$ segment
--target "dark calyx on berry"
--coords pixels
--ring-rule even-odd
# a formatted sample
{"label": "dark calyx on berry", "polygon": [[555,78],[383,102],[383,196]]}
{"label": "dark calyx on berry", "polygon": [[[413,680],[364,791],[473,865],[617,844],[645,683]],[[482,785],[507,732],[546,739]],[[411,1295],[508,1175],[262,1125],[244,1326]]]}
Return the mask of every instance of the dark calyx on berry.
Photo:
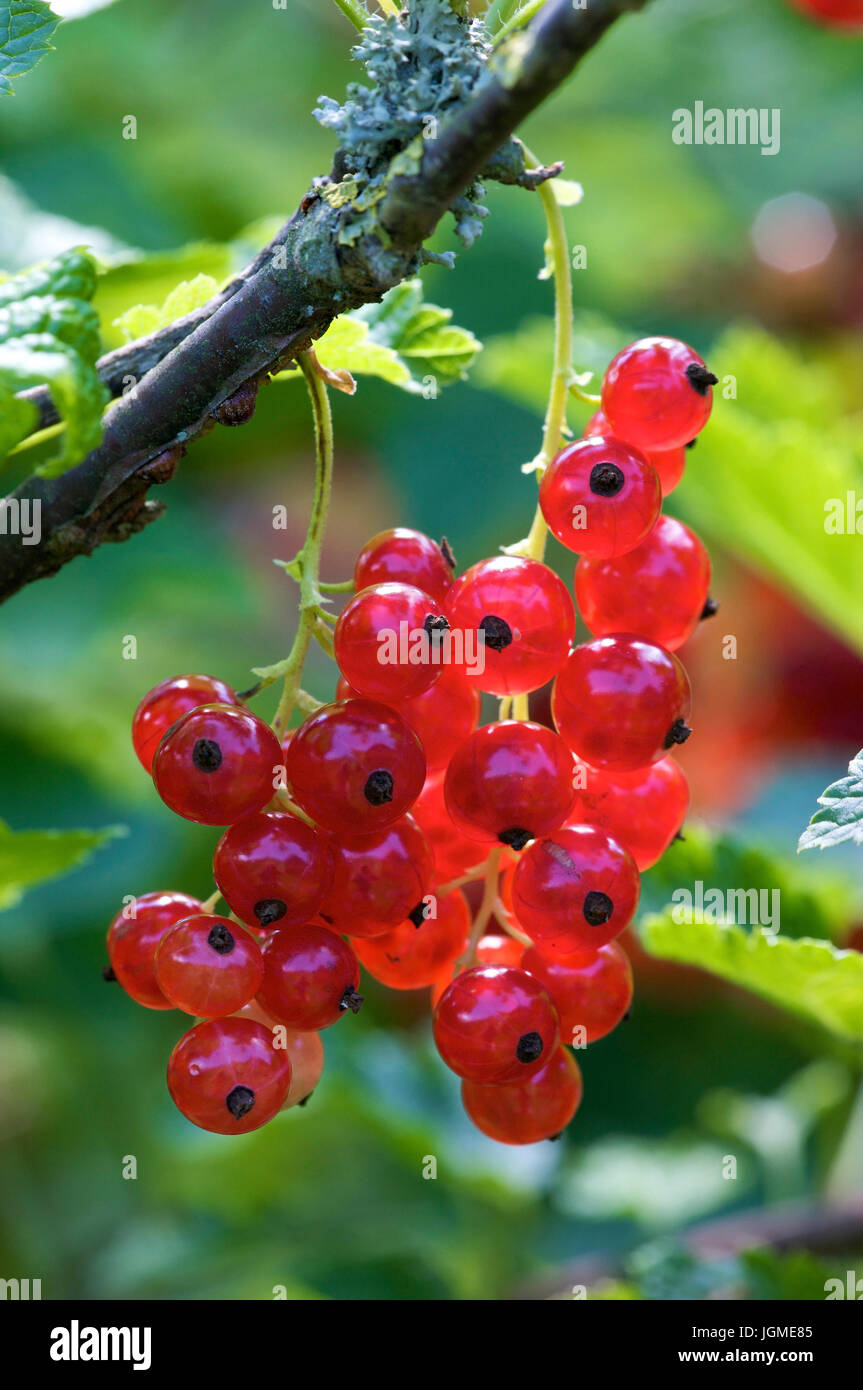
{"label": "dark calyx on berry", "polygon": [[192,760],[195,767],[202,772],[210,773],[218,770],[222,762],[222,752],[219,744],[214,740],[206,738],[201,738],[195,741],[192,752]]}
{"label": "dark calyx on berry", "polygon": [[255,916],[262,927],[268,927],[283,917],[287,911],[287,905],[283,900],[273,899],[262,899],[255,903],[253,910]]}
{"label": "dark calyx on berry", "polygon": [[708,388],[718,384],[718,378],[700,363],[690,363],[685,372],[687,379],[699,395],[706,396]]}
{"label": "dark calyx on berry", "polygon": [[494,615],[485,615],[479,625],[479,630],[484,633],[484,642],[486,647],[498,652],[502,651],[512,643],[513,639],[512,629],[504,619]]}
{"label": "dark calyx on berry", "polygon": [[410,920],[417,929],[426,921],[426,905],[424,901],[418,904],[408,915],[408,920]]}
{"label": "dark calyx on berry", "polygon": [[442,555],[447,565],[454,571],[457,563],[451,547],[448,542],[446,537],[442,537],[439,546]]}
{"label": "dark calyx on berry", "polygon": [[209,933],[207,939],[208,945],[221,955],[230,954],[235,948],[235,938],[223,923],[216,923]]}
{"label": "dark calyx on berry", "polygon": [[590,489],[594,494],[605,497],[612,497],[618,494],[624,486],[626,479],[623,470],[616,464],[609,462],[597,463],[592,469],[589,481]]}
{"label": "dark calyx on berry", "polygon": [[374,806],[379,806],[392,801],[393,797],[394,783],[392,775],[387,769],[377,769],[370,774],[366,781],[364,789],[364,795],[367,801]]}
{"label": "dark calyx on berry", "polygon": [[719,606],[718,601],[708,596],[699,619],[703,620],[712,617],[718,612]]}
{"label": "dark calyx on berry", "polygon": [[298,1107],[305,1107],[312,1096],[315,1092],[309,1092],[304,1098],[297,1102]]}
{"label": "dark calyx on berry", "polygon": [[352,1013],[357,1014],[359,1011],[364,1001],[364,997],[359,995],[350,984],[345,990],[340,1000],[339,1007],[342,1012],[350,1009]]}
{"label": "dark calyx on berry", "polygon": [[101,972],[102,979],[106,982],[116,982],[117,977],[113,969],[110,965],[106,965]]}
{"label": "dark calyx on berry", "polygon": [[439,642],[442,638],[444,633],[448,631],[450,626],[448,620],[443,615],[428,614],[425,619],[423,624],[423,628],[428,637],[433,641]]}
{"label": "dark calyx on berry", "polygon": [[678,718],[673,723],[665,738],[663,747],[667,750],[676,745],[685,743],[692,731],[682,718]]}
{"label": "dark calyx on berry", "polygon": [[531,840],[535,838],[531,831],[520,827],[512,827],[499,832],[498,839],[501,843],[519,851],[523,849]]}
{"label": "dark calyx on berry", "polygon": [[255,1092],[248,1087],[243,1085],[236,1085],[226,1097],[226,1106],[236,1120],[241,1120],[253,1107],[255,1103]]}
{"label": "dark calyx on berry", "polygon": [[590,926],[599,926],[608,922],[613,914],[614,907],[612,899],[604,892],[593,890],[586,895],[583,906],[583,915]]}
{"label": "dark calyx on berry", "polygon": [[523,1034],[519,1039],[516,1048],[516,1056],[519,1061],[526,1064],[536,1061],[542,1054],[544,1045],[541,1035],[535,1031]]}

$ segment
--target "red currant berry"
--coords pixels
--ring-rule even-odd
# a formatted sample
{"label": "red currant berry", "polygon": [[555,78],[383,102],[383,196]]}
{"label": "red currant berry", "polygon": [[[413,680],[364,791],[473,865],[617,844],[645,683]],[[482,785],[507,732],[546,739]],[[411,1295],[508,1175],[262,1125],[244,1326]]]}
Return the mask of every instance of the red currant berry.
{"label": "red currant berry", "polygon": [[552,715],[562,738],[579,758],[610,773],[636,770],[662,758],[672,747],[685,741],[691,732],[686,722],[690,712],[691,692],[688,675],[676,656],[655,645],[624,635],[599,638],[576,648],[556,681],[552,694]]}
{"label": "red currant berry", "polygon": [[273,1033],[261,1024],[246,1018],[223,1018],[200,1023],[182,1037],[172,1051],[168,1065],[167,1078],[170,1095],[179,1109],[191,1122],[208,1131],[221,1134],[242,1134],[261,1127],[278,1113],[288,1092],[291,1078],[291,1063],[285,1050],[275,1047]]}
{"label": "red currant berry", "polygon": [[561,955],[540,952],[535,946],[524,953],[522,967],[543,985],[559,1013],[562,1042],[577,1046],[596,1041],[611,1032],[626,1015],[631,1005],[633,990],[632,972],[628,957],[616,941],[610,941],[596,952]]}
{"label": "red currant berry", "polygon": [[334,631],[335,657],[340,670],[354,689],[364,696],[385,701],[410,699],[429,689],[439,678],[445,653],[443,642],[448,625],[430,595],[408,584],[388,583],[366,588],[352,598],[341,613]]}
{"label": "red currant berry", "polygon": [[315,1031],[333,1024],[348,1010],[357,1013],[363,1000],[357,992],[359,981],[359,967],[354,950],[341,938],[324,926],[309,924],[275,931],[264,943],[264,979],[257,998],[264,1011],[278,1022],[303,1031]]}
{"label": "red currant berry", "polygon": [[333,869],[330,884],[319,913],[338,932],[355,937],[382,936],[413,913],[420,914],[434,872],[434,858],[425,836],[411,816],[405,818],[373,835],[333,844]]}
{"label": "red currant berry", "polygon": [[312,1031],[306,1032],[285,1028],[283,1044],[291,1063],[292,1072],[290,1087],[281,1109],[286,1110],[295,1106],[304,1106],[309,1099],[319,1083],[324,1067],[324,1048],[319,1033]]}
{"label": "red currant berry", "polygon": [[[643,452],[648,461],[654,468],[658,476],[663,497],[671,493],[681,481],[686,465],[686,451],[685,446],[671,450]],[[601,409],[591,417],[583,432],[584,439],[595,436],[609,436],[615,434]]]}
{"label": "red currant berry", "polygon": [[436,917],[408,919],[393,930],[372,940],[352,940],[361,965],[379,982],[393,989],[408,990],[427,987],[442,977],[448,980],[452,973],[454,963],[465,947],[470,925],[470,914],[464,895],[457,890],[450,892],[436,902]]}
{"label": "red currant berry", "polygon": [[229,825],[242,816],[260,810],[274,795],[274,778],[282,765],[282,755],[278,739],[268,726],[247,709],[215,704],[200,707],[183,716],[162,739],[153,761],[153,777],[157,792],[170,808],[186,819],[207,825]]}
{"label": "red currant berry", "polygon": [[462,1085],[462,1101],[470,1119],[482,1133],[498,1142],[513,1145],[521,1145],[557,1138],[574,1117],[581,1100],[583,1087],[580,1070],[572,1054],[563,1047],[557,1047],[546,1065],[523,1081],[502,1085],[487,1085],[465,1080]]}
{"label": "red currant berry", "polygon": [[435,1009],[433,1026],[436,1046],[445,1064],[463,1078],[479,1082],[500,1083],[524,1079],[542,1066],[558,1043],[559,1029],[557,1013],[543,987],[521,969],[495,966],[476,966],[462,972],[448,985]]}
{"label": "red currant berry", "polygon": [[267,929],[305,923],[318,911],[332,876],[332,853],[324,835],[288,813],[266,812],[244,817],[225,832],[216,849],[213,862],[214,877],[221,893],[237,917],[253,929]]}
{"label": "red currant berry", "polygon": [[512,881],[512,905],[518,920],[534,941],[561,953],[594,952],[618,935],[630,922],[638,905],[640,884],[638,870],[632,856],[622,845],[597,828],[589,826],[569,826],[542,840],[535,841],[521,856]]}
{"label": "red currant berry", "polygon": [[633,550],[615,559],[580,558],[575,571],[575,593],[582,617],[594,636],[631,632],[673,652],[694,632],[703,614],[709,591],[711,568],[707,551],[697,536],[682,523],[669,516],[661,516],[650,534]]}
{"label": "red currant berry", "polygon": [[796,7],[810,17],[822,23],[827,27],[853,31],[863,29],[863,0],[792,0]]}
{"label": "red currant berry", "polygon": [[566,658],[574,634],[575,618],[571,597],[562,581],[546,566],[533,560],[501,556],[477,563],[454,582],[447,601],[447,613],[451,626],[451,648],[454,653],[460,641],[464,647],[464,673],[478,690],[501,696],[524,694],[544,684],[559,670]]}
{"label": "red currant berry", "polygon": [[[454,666],[443,667],[439,680],[431,688],[410,700],[384,701],[395,707],[417,735],[424,749],[428,771],[433,772],[445,768],[457,747],[476,727],[480,715],[481,699],[479,692],[470,684],[461,670]],[[343,677],[339,681],[336,693],[339,700],[357,698],[358,694]]]}
{"label": "red currant berry", "polygon": [[399,583],[414,586],[430,596],[438,606],[443,603],[455,575],[452,557],[445,544],[439,545],[423,533],[407,528],[394,528],[379,533],[368,541],[360,552],[355,565],[354,580],[357,591],[375,585],[386,583]]}
{"label": "red currant berry", "polygon": [[577,441],[559,452],[545,471],[539,486],[539,503],[546,521],[556,538],[570,550],[588,556],[604,557],[622,555],[639,544],[655,524],[661,509],[661,488],[656,470],[637,449],[615,438],[599,436]]}
{"label": "red currant berry", "polygon": [[689,790],[685,775],[675,760],[669,757],[634,772],[615,772],[613,776],[583,764],[578,767],[576,801],[570,817],[571,823],[594,825],[629,849],[640,871],[650,868],[661,858],[681,828],[689,808]]}
{"label": "red currant berry", "polygon": [[438,773],[428,777],[420,796],[411,809],[411,814],[420,826],[433,850],[437,877],[443,882],[459,877],[482,861],[483,853],[476,841],[466,838],[453,822],[445,804],[444,791],[444,774]]}
{"label": "red currant berry", "polygon": [[204,704],[221,703],[232,705],[236,703],[236,695],[230,686],[215,678],[205,675],[187,675],[164,680],[147,693],[137,707],[132,721],[132,738],[135,751],[146,772],[151,772],[154,755],[163,735],[186,713]]}
{"label": "red currant berry", "polygon": [[263,959],[257,942],[228,919],[209,914],[186,917],[169,930],[160,943],[156,958],[156,980],[164,995],[180,1010],[201,1018],[218,1018],[233,1014],[256,995],[263,979]]}
{"label": "red currant berry", "polygon": [[694,351],[682,342],[669,337],[648,337],[631,344],[616,355],[607,369],[602,386],[602,409],[616,437],[630,441],[642,450],[670,450],[684,446],[696,437],[708,420],[712,405],[712,387],[718,381]]}
{"label": "red currant berry", "polygon": [[445,794],[448,810],[456,826],[469,837],[483,843],[499,842],[520,851],[530,840],[554,830],[564,822],[573,804],[573,757],[561,738],[550,729],[527,721],[506,721],[482,727],[463,743],[451,761],[445,776]]}
{"label": "red currant berry", "polygon": [[[516,967],[520,965],[525,949],[522,943],[510,936],[490,935],[481,938],[476,948],[476,964],[481,965],[488,965],[510,967]],[[451,971],[443,974],[433,983],[431,991],[431,1006],[433,1010],[450,982]]]}
{"label": "red currant berry", "polygon": [[153,892],[139,897],[125,907],[112,921],[107,934],[107,950],[111,968],[115,977],[127,994],[138,1003],[151,1009],[166,1010],[174,1006],[165,996],[156,981],[155,964],[156,951],[164,935],[181,919],[202,911],[202,904],[196,899],[185,894],[172,892]]}
{"label": "red currant berry", "polygon": [[425,776],[425,758],[418,738],[399,713],[380,703],[359,699],[327,705],[308,718],[294,733],[284,757],[292,797],[315,822],[334,833],[354,837],[375,832],[399,820],[421,793]]}

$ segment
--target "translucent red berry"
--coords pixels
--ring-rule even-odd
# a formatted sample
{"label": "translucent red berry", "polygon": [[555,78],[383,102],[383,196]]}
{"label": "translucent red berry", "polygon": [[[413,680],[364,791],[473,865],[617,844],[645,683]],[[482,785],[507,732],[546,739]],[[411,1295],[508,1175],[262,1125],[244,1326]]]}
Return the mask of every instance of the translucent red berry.
{"label": "translucent red berry", "polygon": [[200,914],[185,918],[170,929],[162,939],[156,955],[156,980],[164,995],[180,1010],[201,1018],[220,1018],[236,1012],[256,995],[263,979],[263,959],[258,944],[248,933],[226,918],[209,914]]}
{"label": "translucent red berry", "polygon": [[216,678],[205,675],[189,675],[175,677],[161,682],[146,694],[137,707],[132,721],[132,739],[136,754],[147,772],[151,772],[153,759],[160,741],[169,728],[187,712],[204,704],[214,703],[235,704],[236,696],[231,687]]}
{"label": "translucent red berry", "polygon": [[371,834],[397,821],[410,809],[422,790],[426,769],[424,753],[416,734],[396,711],[378,702],[360,699],[327,705],[308,718],[294,733],[284,756],[292,797],[316,823],[335,833],[351,836]]}
{"label": "translucent red berry", "polygon": [[342,938],[323,926],[309,924],[277,930],[263,942],[264,979],[257,998],[264,1011],[278,1022],[303,1031],[315,1031],[333,1024],[347,1011],[357,1012],[363,1000],[357,993],[359,982],[359,966],[354,951]]}
{"label": "translucent red berry", "polygon": [[434,868],[434,857],[424,834],[412,817],[408,816],[373,835],[333,843],[333,867],[331,879],[321,907],[321,917],[337,931],[355,937],[379,937],[399,924],[412,913],[421,911],[423,899],[431,885]]}
{"label": "translucent red berry", "polygon": [[520,858],[512,880],[512,906],[520,924],[532,939],[561,953],[595,951],[615,937],[630,923],[638,904],[640,887],[638,867],[627,849],[599,829],[589,826],[568,826],[529,846]]}
{"label": "translucent red berry", "polygon": [[650,534],[633,550],[614,559],[580,558],[575,571],[575,593],[583,619],[596,637],[629,631],[673,652],[693,633],[702,618],[710,587],[711,568],[707,551],[698,537],[682,523],[669,516],[661,516]]}
{"label": "translucent red berry", "polygon": [[355,565],[354,580],[357,591],[373,585],[394,582],[411,585],[425,592],[439,605],[443,603],[453,579],[454,569],[450,553],[423,533],[407,528],[394,528],[380,532],[369,540],[360,552]]}
{"label": "translucent red berry", "polygon": [[[655,470],[658,476],[663,497],[671,493],[680,482],[686,467],[686,447],[681,447],[665,451],[641,451]],[[583,438],[613,435],[613,431],[602,410],[597,410],[583,431]]]}
{"label": "translucent red berry", "polygon": [[696,437],[709,418],[712,405],[712,386],[718,382],[699,356],[685,344],[673,338],[649,337],[630,344],[614,357],[607,370],[602,385],[602,409],[615,435],[646,451],[669,450],[684,446]]}
{"label": "translucent red berry", "polygon": [[532,560],[502,556],[478,562],[454,582],[445,606],[452,630],[450,635],[453,652],[462,643],[465,675],[477,689],[502,696],[526,693],[550,680],[565,661],[574,633],[575,617],[571,598],[563,582],[547,566]]}
{"label": "translucent red berry", "polygon": [[171,1052],[167,1073],[168,1089],[176,1105],[191,1122],[206,1130],[221,1134],[241,1134],[257,1129],[274,1117],[285,1101],[291,1080],[291,1064],[286,1051],[275,1046],[272,1032],[262,1024],[246,1018],[223,1018],[200,1023],[182,1037]]}
{"label": "translucent red berry", "polygon": [[[476,964],[515,967],[520,965],[525,949],[522,943],[510,936],[489,934],[481,938],[476,949]],[[431,988],[431,1005],[433,1010],[451,980],[451,971],[436,980]]]}
{"label": "translucent red berry", "polygon": [[522,1145],[557,1138],[574,1117],[581,1100],[583,1087],[580,1070],[572,1054],[565,1047],[557,1047],[548,1062],[525,1080],[502,1085],[479,1084],[465,1079],[462,1085],[462,1101],[470,1119],[482,1133],[500,1143]]}
{"label": "translucent red berry", "polygon": [[639,544],[655,524],[661,509],[661,490],[656,470],[638,449],[615,438],[599,436],[577,441],[559,452],[545,471],[540,483],[539,500],[544,517],[554,535],[568,549],[583,555],[601,557],[622,555]]}
{"label": "translucent red berry", "polygon": [[682,827],[689,805],[689,790],[686,778],[678,763],[670,756],[647,767],[631,772],[617,771],[612,775],[581,763],[577,770],[575,803],[569,818],[573,824],[589,824],[603,830],[631,853],[640,871],[650,868],[660,859]]}
{"label": "translucent red berry", "polygon": [[268,725],[244,708],[215,704],[201,707],[183,716],[164,737],[156,753],[153,764],[154,783],[161,798],[171,809],[188,820],[209,825],[229,825],[244,815],[258,811],[273,797],[275,778],[282,764],[282,755],[278,739]]}
{"label": "translucent red berry", "polygon": [[444,774],[436,773],[427,778],[420,796],[411,809],[411,814],[420,826],[433,850],[437,878],[441,883],[460,876],[481,862],[486,854],[477,841],[467,838],[455,825],[447,809],[444,794]]}
{"label": "translucent red berry", "polygon": [[427,917],[417,914],[417,920],[408,919],[387,934],[370,940],[352,940],[361,965],[378,981],[391,988],[406,990],[427,987],[443,976],[445,983],[451,976],[454,963],[465,947],[470,925],[470,915],[465,898],[459,890],[453,890],[432,904],[436,915]]}
{"label": "translucent red berry", "polygon": [[419,695],[437,682],[443,668],[445,652],[443,642],[448,625],[434,599],[419,589],[406,584],[386,583],[364,589],[350,600],[339,617],[334,634],[335,655],[340,671],[356,691],[369,698],[387,701],[408,699]]}
{"label": "translucent red berry", "polygon": [[552,712],[557,729],[568,746],[583,761],[612,773],[638,769],[657,761],[676,745],[684,742],[691,731],[688,724],[692,692],[686,671],[676,656],[656,645],[625,635],[599,638],[576,648],[558,677],[552,693]]}
{"label": "translucent red berry", "polygon": [[[408,700],[384,700],[398,711],[418,736],[425,752],[427,771],[432,772],[445,768],[456,748],[477,727],[481,706],[481,697],[478,690],[472,686],[461,670],[454,666],[445,666],[435,684],[420,695]],[[338,700],[357,698],[358,694],[342,676],[337,687]]]}
{"label": "translucent red berry", "polygon": [[175,1006],[165,997],[156,980],[155,963],[156,951],[164,935],[181,919],[202,911],[202,905],[198,900],[185,894],[173,892],[153,892],[141,896],[125,906],[112,922],[107,932],[107,953],[114,976],[128,995],[138,1003],[153,1009],[164,1010]]}
{"label": "translucent red berry", "polygon": [[266,812],[244,817],[227,830],[217,845],[213,862],[214,877],[221,893],[237,917],[255,930],[305,923],[318,911],[332,877],[332,856],[327,837],[295,816],[286,813]]}
{"label": "translucent red berry", "polygon": [[320,1082],[325,1060],[323,1042],[316,1031],[302,1031],[285,1028],[284,1046],[291,1063],[292,1073],[290,1086],[282,1107],[283,1111],[298,1105],[304,1106]]}
{"label": "translucent red berry", "polygon": [[796,7],[810,17],[815,19],[829,28],[836,28],[840,30],[857,31],[863,29],[863,0],[792,0]]}
{"label": "translucent red berry", "polygon": [[445,794],[448,810],[457,827],[472,839],[490,844],[496,841],[520,851],[529,841],[559,827],[565,820],[574,802],[572,754],[558,735],[543,726],[528,721],[504,721],[482,727],[469,737],[453,756],[445,776]]}
{"label": "translucent red berry", "polygon": [[626,1015],[632,1002],[633,986],[632,972],[628,957],[616,941],[610,941],[597,951],[564,955],[543,952],[534,947],[525,951],[521,965],[544,986],[559,1014],[562,1043],[579,1046],[596,1041],[611,1032]]}
{"label": "translucent red berry", "polygon": [[444,992],[435,1009],[433,1026],[435,1042],[443,1061],[457,1074],[469,1080],[494,1083],[522,1080],[541,1067],[557,1045],[559,1033],[557,1014],[546,992],[539,983],[520,969],[496,966],[475,966],[457,975]]}

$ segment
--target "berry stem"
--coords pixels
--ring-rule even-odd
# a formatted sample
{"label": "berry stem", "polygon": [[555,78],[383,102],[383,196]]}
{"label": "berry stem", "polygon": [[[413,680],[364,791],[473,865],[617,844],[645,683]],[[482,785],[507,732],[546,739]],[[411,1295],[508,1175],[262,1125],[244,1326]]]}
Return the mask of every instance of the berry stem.
{"label": "berry stem", "polygon": [[488,866],[488,859],[464,874],[437,888],[437,896],[442,897],[470,883],[485,877]]}
{"label": "berry stem", "polygon": [[507,696],[500,699],[499,705],[498,720],[502,722],[510,718],[511,714],[513,700],[511,696]]}
{"label": "berry stem", "polygon": [[212,895],[201,904],[201,911],[205,914],[212,914],[221,897],[221,892],[217,889]]}
{"label": "berry stem", "polygon": [[528,0],[520,9],[501,25],[494,37],[493,42],[495,46],[517,29],[521,27],[542,9],[547,0]]}
{"label": "berry stem", "polygon": [[358,0],[334,0],[337,7],[360,32],[368,21],[368,15]]}
{"label": "berry stem", "polygon": [[514,697],[512,707],[512,717],[517,720],[524,721],[529,720],[529,696],[525,693]]}
{"label": "berry stem", "polygon": [[328,594],[352,594],[356,588],[353,579],[349,579],[341,582],[327,582],[319,581],[318,586],[321,593]]}
{"label": "berry stem", "polygon": [[527,947],[533,947],[533,941],[523,932],[508,922],[507,910],[500,897],[496,897],[493,906],[493,914],[505,933]]}
{"label": "berry stem", "polygon": [[[555,327],[553,367],[541,449],[532,466],[539,482],[546,468],[559,450],[566,427],[566,408],[573,377],[572,360],[573,321],[572,306],[572,279],[564,218],[551,183],[547,181],[536,190],[543,207],[547,225],[547,254],[555,289]],[[544,557],[548,528],[538,504],[527,539],[514,546],[506,548],[506,552],[541,561]],[[524,145],[526,159],[534,169],[542,166],[536,155]],[[513,18],[520,20],[541,7],[528,5]]]}
{"label": "berry stem", "polygon": [[321,591],[319,582],[320,552],[331,496],[334,447],[332,417],[326,385],[317,367],[312,353],[304,352],[297,355],[297,362],[304,376],[314,416],[316,447],[316,477],[312,509],[303,546],[296,558],[300,574],[300,614],[297,632],[289,655],[275,670],[284,677],[284,689],[273,723],[276,734],[282,734],[287,728],[298,697],[303,666],[312,640],[316,638],[325,649],[332,652],[322,634],[331,642],[329,631],[320,621]]}
{"label": "berry stem", "polygon": [[475,964],[478,944],[484,934],[493,912],[494,904],[498,896],[499,863],[502,852],[502,848],[496,848],[490,853],[486,862],[485,885],[482,899],[473,923],[466,950],[456,963],[454,974],[463,969]]}
{"label": "berry stem", "polygon": [[290,797],[286,790],[280,789],[275,792],[273,800],[267,809],[273,809],[286,811],[295,816],[309,825],[314,827],[315,823]]}

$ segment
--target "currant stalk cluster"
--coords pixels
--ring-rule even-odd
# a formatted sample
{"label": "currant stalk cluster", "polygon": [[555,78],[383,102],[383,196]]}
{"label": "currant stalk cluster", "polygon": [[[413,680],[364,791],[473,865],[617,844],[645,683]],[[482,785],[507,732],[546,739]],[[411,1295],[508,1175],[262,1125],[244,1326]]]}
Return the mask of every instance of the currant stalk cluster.
{"label": "currant stalk cluster", "polygon": [[[602,383],[601,406],[580,440],[560,447],[568,378],[558,363],[541,458],[538,512],[528,540],[457,575],[449,547],[406,527],[376,534],[358,554],[352,584],[323,585],[317,571],[331,478],[332,436],[325,386],[311,356],[302,362],[318,426],[318,478],[307,542],[288,570],[301,584],[301,619],[292,653],[243,696],[213,676],[168,679],[145,696],[133,717],[133,746],[165,804],[186,820],[225,828],[212,857],[216,892],[206,904],[177,892],[149,893],[117,917],[107,933],[111,973],[134,999],[152,1009],[176,1008],[199,1020],[176,1044],[168,1065],[169,1094],[191,1122],[220,1134],[245,1133],[308,1097],[323,1071],[322,1031],[361,1007],[360,970],[394,989],[431,989],[434,1041],[444,1062],[462,1079],[463,1105],[478,1129],[504,1143],[521,1144],[558,1136],[579,1108],[583,1080],[572,1050],[608,1034],[627,1013],[633,993],[630,965],[617,940],[638,908],[640,871],[657,861],[679,829],[689,804],[685,776],[669,753],[689,736],[690,686],[676,652],[708,609],[709,559],[698,537],[659,509],[684,472],[685,449],[708,420],[715,379],[692,349],[669,338],[632,343],[611,362]],[[334,656],[340,673],[333,703],[321,706],[299,688],[303,659],[315,635]],[[547,531],[578,556],[573,589],[593,639],[573,648],[576,619],[571,591],[542,559]],[[246,699],[280,676],[286,687],[272,728],[247,708]],[[551,680],[554,729],[528,719],[528,696]],[[349,589],[354,591],[331,628],[324,593]],[[499,719],[480,726],[481,694],[500,698]],[[472,919],[464,888],[482,880],[482,900]],[[293,730],[287,724],[298,705],[307,717]]]}

